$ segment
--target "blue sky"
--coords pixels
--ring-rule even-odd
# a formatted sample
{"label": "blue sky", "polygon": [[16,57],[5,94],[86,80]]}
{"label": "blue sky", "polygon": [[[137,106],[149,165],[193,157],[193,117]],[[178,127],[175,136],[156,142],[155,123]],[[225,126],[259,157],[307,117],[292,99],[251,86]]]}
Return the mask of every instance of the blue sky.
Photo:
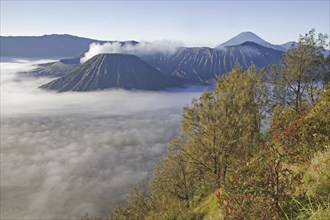
{"label": "blue sky", "polygon": [[281,44],[291,40],[297,40],[300,34],[307,33],[310,29],[315,28],[317,33],[321,32],[329,35],[330,30],[330,8],[329,1],[250,1],[7,1],[1,0],[1,36],[11,36],[35,36],[47,34],[69,34],[103,40],[136,40],[140,41],[169,40],[179,41],[188,46],[215,46],[244,31],[251,31],[268,41],[275,44]]}

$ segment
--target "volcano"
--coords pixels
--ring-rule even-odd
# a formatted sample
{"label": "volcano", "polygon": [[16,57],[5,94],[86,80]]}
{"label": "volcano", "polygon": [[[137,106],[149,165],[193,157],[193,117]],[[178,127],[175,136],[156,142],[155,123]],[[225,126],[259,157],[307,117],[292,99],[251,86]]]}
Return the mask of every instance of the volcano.
{"label": "volcano", "polygon": [[101,90],[113,88],[119,88],[131,90],[133,89],[140,90],[163,90],[167,88],[178,87],[181,85],[180,80],[170,76],[165,75],[153,67],[134,55],[120,54],[99,54],[86,61],[85,63],[62,77],[40,87],[44,89],[55,90],[59,92],[72,91],[86,91]]}

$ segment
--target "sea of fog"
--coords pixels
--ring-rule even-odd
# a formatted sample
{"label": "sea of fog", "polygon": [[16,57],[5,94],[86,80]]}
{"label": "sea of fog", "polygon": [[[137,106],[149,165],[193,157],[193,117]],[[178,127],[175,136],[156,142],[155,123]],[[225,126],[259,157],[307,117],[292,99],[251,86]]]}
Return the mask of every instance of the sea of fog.
{"label": "sea of fog", "polygon": [[203,88],[196,87],[164,92],[152,92],[113,90],[96,92],[76,93],[56,93],[41,90],[37,87],[51,80],[47,78],[29,78],[17,72],[32,70],[37,63],[43,63],[48,61],[9,60],[1,63],[1,181],[1,219],[75,219],[87,212],[92,215],[107,215],[113,207],[124,202],[129,188],[132,184],[144,181],[151,176],[153,168],[166,153],[167,142],[176,135],[179,131],[182,108],[189,105],[194,97],[198,98]]}

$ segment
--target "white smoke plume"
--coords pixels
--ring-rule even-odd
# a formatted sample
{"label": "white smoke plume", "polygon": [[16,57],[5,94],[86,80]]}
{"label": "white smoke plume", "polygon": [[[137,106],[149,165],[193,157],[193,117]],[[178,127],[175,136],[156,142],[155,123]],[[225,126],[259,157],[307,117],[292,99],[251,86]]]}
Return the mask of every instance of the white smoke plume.
{"label": "white smoke plume", "polygon": [[92,43],[90,46],[89,51],[84,54],[84,57],[81,58],[81,63],[85,62],[94,56],[98,54],[105,53],[120,53],[138,55],[136,56],[142,55],[165,54],[172,54],[177,51],[178,47],[182,46],[182,44],[178,42],[168,41],[162,40],[164,41],[155,41],[151,43],[147,42],[140,42],[137,44],[131,44],[127,43],[123,45],[118,42],[110,42],[102,44],[98,43]]}

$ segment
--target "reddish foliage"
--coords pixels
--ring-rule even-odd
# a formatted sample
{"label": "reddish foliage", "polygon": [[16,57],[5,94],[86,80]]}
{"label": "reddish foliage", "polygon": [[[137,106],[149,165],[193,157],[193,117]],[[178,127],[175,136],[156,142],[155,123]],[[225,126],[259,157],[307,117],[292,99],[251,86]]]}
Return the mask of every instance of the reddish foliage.
{"label": "reddish foliage", "polygon": [[272,119],[272,122],[270,131],[272,135],[274,143],[278,146],[283,148],[283,154],[287,157],[288,155],[291,159],[298,160],[304,159],[298,156],[302,154],[303,146],[301,146],[302,140],[303,128],[304,114],[297,114],[293,115],[292,113],[287,113]]}

